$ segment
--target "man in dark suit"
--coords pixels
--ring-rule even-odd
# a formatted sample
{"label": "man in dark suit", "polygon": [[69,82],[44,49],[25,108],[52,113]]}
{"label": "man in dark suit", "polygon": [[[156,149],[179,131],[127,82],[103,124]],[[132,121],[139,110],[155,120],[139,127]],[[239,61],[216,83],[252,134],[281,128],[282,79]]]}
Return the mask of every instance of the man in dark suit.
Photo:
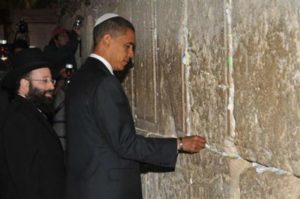
{"label": "man in dark suit", "polygon": [[205,138],[198,136],[192,136],[180,138],[147,138],[136,134],[129,103],[120,83],[114,75],[114,71],[122,71],[134,55],[135,39],[135,33],[133,25],[125,19],[113,13],[108,13],[97,19],[94,29],[94,50],[80,69],[73,77],[70,84],[67,97],[67,133],[68,137],[67,148],[67,199],[142,199],[140,172],[140,163],[146,163],[162,167],[175,168],[178,151],[182,151],[190,153],[196,153],[205,146]]}
{"label": "man in dark suit", "polygon": [[48,63],[42,59],[42,51],[36,48],[24,50],[16,54],[13,61],[14,69],[8,73],[4,82],[5,87],[15,90],[16,95],[8,107],[6,117],[1,128],[0,147],[1,145],[0,160],[0,176],[1,198],[6,199],[59,199],[63,198],[65,183],[65,174],[63,154],[62,148],[59,140],[47,119],[47,110],[49,110],[53,96],[54,85]]}

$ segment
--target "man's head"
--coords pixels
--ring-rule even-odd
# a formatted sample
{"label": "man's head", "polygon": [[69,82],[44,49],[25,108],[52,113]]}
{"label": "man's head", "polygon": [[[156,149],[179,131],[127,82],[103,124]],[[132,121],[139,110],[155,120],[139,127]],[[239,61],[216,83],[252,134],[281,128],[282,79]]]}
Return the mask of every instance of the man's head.
{"label": "man's head", "polygon": [[9,72],[5,78],[4,85],[8,88],[13,89],[20,95],[31,101],[39,103],[50,102],[53,98],[54,82],[52,79],[51,73],[48,62],[45,61],[41,50],[37,48],[28,48],[30,49],[25,49],[17,53],[16,54],[13,59],[12,64],[14,68],[13,70]]}
{"label": "man's head", "polygon": [[110,13],[104,15],[97,20],[94,29],[93,33],[94,45],[94,53],[98,54],[107,60],[112,66],[113,70],[118,71],[122,71],[129,62],[134,56],[135,40],[135,30],[133,25],[127,20],[122,17]]}
{"label": "man's head", "polygon": [[55,44],[57,48],[64,46],[68,43],[70,39],[66,29],[60,26],[57,26],[52,32],[52,37]]}
{"label": "man's head", "polygon": [[19,82],[18,94],[19,94],[30,100],[31,99],[35,99],[36,97],[47,100],[47,99],[51,100],[53,97],[54,84],[55,82],[56,81],[52,80],[51,72],[49,68],[45,66],[41,68],[35,69],[22,76]]}

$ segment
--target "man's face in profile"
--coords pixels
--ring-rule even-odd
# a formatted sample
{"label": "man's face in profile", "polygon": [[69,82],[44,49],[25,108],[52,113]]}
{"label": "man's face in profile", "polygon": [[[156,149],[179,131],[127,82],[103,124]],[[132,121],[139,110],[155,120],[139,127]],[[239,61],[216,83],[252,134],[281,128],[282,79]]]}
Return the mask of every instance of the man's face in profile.
{"label": "man's face in profile", "polygon": [[40,68],[42,69],[37,69],[32,71],[27,79],[29,82],[29,86],[27,96],[25,97],[39,108],[47,112],[50,108],[52,105],[53,100],[54,82],[53,82],[50,70],[47,68]]}
{"label": "man's face in profile", "polygon": [[130,61],[134,56],[135,40],[135,34],[131,29],[127,29],[124,33],[124,34],[114,37],[110,37],[110,39],[108,39],[108,55],[110,56],[106,57],[112,66],[114,71],[120,71],[124,70],[125,67]]}

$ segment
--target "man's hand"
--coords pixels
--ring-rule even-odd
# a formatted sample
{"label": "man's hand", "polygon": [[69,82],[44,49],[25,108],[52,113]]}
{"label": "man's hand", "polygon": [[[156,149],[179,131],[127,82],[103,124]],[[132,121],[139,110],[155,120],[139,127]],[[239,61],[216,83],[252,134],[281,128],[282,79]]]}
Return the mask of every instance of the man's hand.
{"label": "man's hand", "polygon": [[191,153],[198,153],[200,150],[205,148],[206,140],[204,137],[198,136],[184,136],[186,137],[179,138],[177,139],[178,145],[178,150],[182,152]]}

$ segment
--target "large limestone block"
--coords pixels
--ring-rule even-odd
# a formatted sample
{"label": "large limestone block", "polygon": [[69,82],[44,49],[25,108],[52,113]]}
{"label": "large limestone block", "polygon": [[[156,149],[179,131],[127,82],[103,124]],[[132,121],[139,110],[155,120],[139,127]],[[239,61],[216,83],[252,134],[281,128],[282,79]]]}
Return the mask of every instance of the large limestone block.
{"label": "large limestone block", "polygon": [[189,62],[184,66],[186,75],[185,84],[186,84],[187,110],[186,118],[188,130],[193,134],[199,134],[205,136],[210,144],[217,145],[222,148],[224,147],[224,142],[227,138],[228,134],[227,121],[227,86],[226,77],[227,73],[226,64],[226,57],[224,35],[224,1],[220,0],[212,1],[188,1],[188,5],[186,9],[187,26],[182,36],[187,38],[187,42],[185,54]]}
{"label": "large limestone block", "polygon": [[300,188],[299,190],[300,183],[300,179],[292,175],[278,175],[271,172],[258,173],[252,168],[245,171],[240,177],[240,199],[251,199],[255,198],[264,199],[296,199],[300,198]]}
{"label": "large limestone block", "polygon": [[135,116],[137,120],[141,123],[146,121],[154,124],[157,122],[156,115],[157,110],[156,103],[157,98],[156,94],[157,90],[156,79],[156,72],[157,64],[154,58],[156,52],[154,50],[153,45],[156,45],[152,42],[154,42],[155,27],[153,16],[152,1],[136,1],[133,6],[140,9],[133,9],[133,16],[139,16],[133,18],[132,21],[134,23],[136,31],[136,53],[134,63],[134,74],[133,78],[134,84],[134,98]]}
{"label": "large limestone block", "polygon": [[184,16],[184,1],[179,1],[166,0],[164,1],[156,1],[155,6],[155,17],[157,32],[157,47],[156,51],[157,55],[157,78],[156,76],[158,90],[159,90],[157,99],[158,105],[158,121],[160,121],[160,131],[165,132],[184,131],[184,121],[183,119],[185,110],[184,103],[184,92],[183,88],[184,84],[183,77],[183,71],[181,63],[182,48],[183,48],[180,42],[182,25],[182,21]]}
{"label": "large limestone block", "polygon": [[170,199],[168,198],[177,199],[207,199],[211,198],[218,199],[232,199],[232,194],[230,175],[230,165],[228,159],[220,157],[216,154],[210,152],[205,150],[200,154],[191,156],[183,154],[179,155],[177,166],[174,172],[160,173],[149,173],[143,176],[143,190],[145,199]]}
{"label": "large limestone block", "polygon": [[267,1],[253,0],[255,1],[233,1],[233,17],[234,59],[235,89],[236,87],[235,104],[236,132],[237,134],[236,141],[242,157],[266,165],[276,167],[293,172],[299,176],[300,170],[299,166],[300,162],[300,111],[299,107],[300,103],[300,62],[299,55],[300,49],[299,45],[300,41],[300,17],[299,13],[300,1],[271,0]]}

